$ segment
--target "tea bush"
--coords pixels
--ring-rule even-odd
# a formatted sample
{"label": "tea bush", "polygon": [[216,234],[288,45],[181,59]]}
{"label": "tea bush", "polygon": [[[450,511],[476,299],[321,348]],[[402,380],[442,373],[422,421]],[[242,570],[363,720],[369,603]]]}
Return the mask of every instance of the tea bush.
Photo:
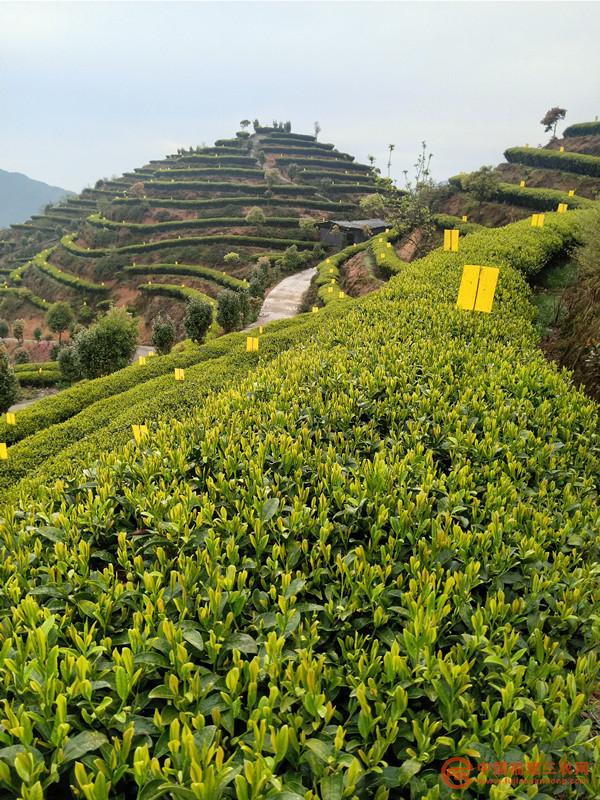
{"label": "tea bush", "polygon": [[594,135],[600,135],[600,121],[596,121],[592,122],[574,124],[569,126],[564,130],[563,135],[565,137],[572,137]]}
{"label": "tea bush", "polygon": [[[96,227],[114,229],[114,230],[125,229],[137,232],[143,232],[152,233],[166,230],[191,228],[220,227],[256,226],[257,222],[248,220],[244,217],[224,217],[212,218],[208,217],[193,219],[170,220],[153,223],[134,223],[113,221],[105,218],[98,213],[87,218],[87,222]],[[297,228],[299,217],[266,217],[260,222],[260,226],[288,227]]]}
{"label": "tea bush", "polygon": [[[442,798],[440,764],[455,754],[488,761],[586,761],[592,758],[591,723],[581,714],[597,684],[597,557],[599,446],[597,409],[537,349],[524,273],[534,274],[575,240],[579,212],[549,217],[541,230],[524,223],[468,236],[459,255],[436,252],[403,268],[381,292],[308,316],[305,329],[291,327],[293,348],[239,380],[244,368],[234,371],[228,391],[207,395],[203,377],[145,397],[146,409],[165,418],[143,438],[113,451],[115,437],[101,440],[106,452],[86,469],[66,465],[59,481],[27,485],[5,512],[0,534],[0,672],[4,701],[0,785],[5,797],[63,797],[71,784],[84,797],[191,798]],[[501,271],[493,312],[487,316],[455,309],[463,262],[497,265]],[[461,797],[549,796],[555,787],[497,790],[475,782]],[[169,400],[187,393],[188,419],[173,420]],[[260,362],[262,352],[238,354],[248,365]]]}
{"label": "tea bush", "polygon": [[569,172],[598,177],[600,173],[600,157],[583,154],[565,152],[561,153],[557,150],[552,150],[540,148],[526,148],[517,147],[507,149],[504,154],[508,162],[523,164],[540,168],[557,169],[564,172]]}
{"label": "tea bush", "polygon": [[199,278],[203,280],[212,282],[234,290],[239,290],[247,288],[247,282],[234,277],[222,271],[199,265],[195,265],[164,263],[154,264],[138,264],[130,265],[124,268],[124,272],[135,274],[153,274],[187,275]]}

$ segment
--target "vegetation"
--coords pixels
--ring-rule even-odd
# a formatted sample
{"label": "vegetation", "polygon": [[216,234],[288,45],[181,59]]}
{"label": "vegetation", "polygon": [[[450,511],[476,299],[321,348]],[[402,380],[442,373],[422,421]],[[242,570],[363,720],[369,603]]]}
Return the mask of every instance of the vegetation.
{"label": "vegetation", "polygon": [[552,140],[556,138],[556,128],[559,121],[565,118],[567,112],[566,109],[556,106],[548,110],[540,122],[544,127],[544,132],[552,132]]}
{"label": "vegetation", "polygon": [[564,130],[563,135],[565,137],[573,137],[593,135],[600,135],[600,121],[597,120],[593,122],[573,124],[569,126]]}
{"label": "vegetation", "polygon": [[61,343],[62,335],[74,323],[74,316],[70,305],[67,302],[61,301],[52,305],[49,309],[46,315],[46,324],[51,331],[59,334],[59,344]]}
{"label": "vegetation", "polygon": [[151,341],[157,352],[162,355],[166,355],[171,351],[176,339],[176,331],[174,323],[170,316],[166,315],[158,315],[153,322],[152,331],[152,336]]}
{"label": "vegetation", "polygon": [[137,323],[122,309],[114,308],[88,328],[81,331],[74,338],[71,348],[73,371],[81,377],[96,378],[109,374],[128,365],[133,357],[137,342]]}
{"label": "vegetation", "polygon": [[14,372],[9,363],[6,351],[3,347],[0,347],[0,413],[6,412],[16,400],[18,389],[18,382]]}
{"label": "vegetation", "polygon": [[213,304],[197,299],[190,299],[187,304],[186,311],[183,324],[188,337],[197,344],[202,344],[213,322]]}
{"label": "vegetation", "polygon": [[583,154],[566,152],[562,153],[556,150],[537,148],[524,148],[517,147],[507,149],[504,154],[506,159],[509,163],[518,163],[540,168],[553,169],[596,177],[600,177],[600,157]]}

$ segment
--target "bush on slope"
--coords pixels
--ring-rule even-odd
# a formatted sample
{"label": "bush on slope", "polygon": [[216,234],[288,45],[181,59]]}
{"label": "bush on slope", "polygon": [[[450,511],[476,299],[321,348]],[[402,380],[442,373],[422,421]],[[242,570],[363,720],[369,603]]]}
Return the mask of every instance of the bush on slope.
{"label": "bush on slope", "polygon": [[[2,531],[0,624],[6,747],[0,785],[8,798],[40,782],[38,793],[61,777],[91,797],[246,798],[440,798],[440,765],[452,754],[485,760],[584,761],[590,758],[589,725],[580,715],[597,678],[593,616],[597,506],[598,445],[596,408],[537,351],[526,285],[516,269],[534,273],[572,241],[575,214],[536,230],[521,224],[471,235],[462,247],[463,258],[438,252],[406,266],[381,292],[315,316],[315,336],[228,391],[204,400],[188,421],[163,423],[140,443],[103,456],[99,464],[22,498],[21,509],[8,509]],[[458,311],[455,301],[463,261],[501,266],[495,309],[489,316]],[[462,796],[481,795],[475,783]]]}

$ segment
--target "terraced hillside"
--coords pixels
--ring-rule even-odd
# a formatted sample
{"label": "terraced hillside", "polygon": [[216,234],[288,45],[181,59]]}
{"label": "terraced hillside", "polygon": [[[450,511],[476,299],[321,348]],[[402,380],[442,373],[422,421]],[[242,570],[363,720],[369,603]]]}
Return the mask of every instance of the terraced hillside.
{"label": "terraced hillside", "polygon": [[[183,151],[150,163],[118,179],[101,181],[82,195],[15,229],[4,245],[2,262],[7,292],[13,299],[10,315],[26,317],[30,329],[42,323],[40,311],[53,301],[66,298],[76,309],[85,304],[100,308],[110,303],[133,309],[148,323],[159,310],[175,306],[192,291],[214,300],[223,286],[238,291],[248,288],[259,257],[280,264],[285,272],[314,264],[323,254],[314,222],[355,213],[359,198],[373,189],[373,176],[369,167],[356,163],[352,157],[312,137],[279,130],[261,129],[256,133],[218,141],[215,146]],[[260,307],[261,295],[255,291],[254,308]]]}
{"label": "terraced hillside", "polygon": [[450,179],[450,185],[457,191],[445,202],[445,212],[460,216],[467,214],[471,221],[492,225],[498,225],[526,217],[532,212],[555,210],[559,203],[566,203],[569,208],[588,207],[600,194],[600,131],[597,123],[581,123],[566,128],[562,139],[557,139],[542,148],[526,146],[508,148],[505,152],[506,163],[500,164],[496,170],[499,181],[493,196],[480,201],[473,192],[465,191],[469,174],[462,173]]}

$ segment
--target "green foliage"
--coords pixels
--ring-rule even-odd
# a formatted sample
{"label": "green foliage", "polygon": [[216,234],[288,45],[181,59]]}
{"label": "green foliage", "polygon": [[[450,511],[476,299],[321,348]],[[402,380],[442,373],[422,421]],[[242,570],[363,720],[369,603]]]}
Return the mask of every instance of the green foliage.
{"label": "green foliage", "polygon": [[517,163],[544,169],[555,169],[565,172],[580,174],[596,177],[600,177],[600,157],[583,154],[566,152],[562,153],[553,149],[516,147],[505,150],[504,156],[509,163]]}
{"label": "green foliage", "polygon": [[62,333],[70,327],[75,319],[70,305],[64,301],[60,301],[53,304],[49,309],[46,315],[46,324],[51,331],[59,334],[59,344],[61,340]]}
{"label": "green foliage", "polygon": [[234,265],[239,263],[241,259],[238,253],[232,251],[226,254],[223,259],[224,263],[228,265]]}
{"label": "green foliage", "polygon": [[463,189],[473,195],[480,203],[491,200],[496,194],[500,181],[500,177],[496,170],[490,166],[482,166],[480,169],[465,176],[462,182]]}
{"label": "green foliage", "polygon": [[25,324],[25,319],[19,318],[14,320],[13,325],[13,335],[17,340],[19,344],[22,344],[24,336]]}
{"label": "green foliage", "polygon": [[[255,195],[245,196],[217,197],[197,200],[180,198],[149,198],[147,202],[151,207],[192,209],[219,208],[230,205],[247,206],[260,201],[261,205],[276,206],[298,206],[304,209],[312,209],[330,211],[337,213],[344,211],[349,211],[355,208],[354,204],[348,203],[340,203],[307,196],[297,196],[293,198]],[[115,207],[120,209],[133,201],[129,198],[115,198]],[[252,187],[246,186],[246,192]]]}
{"label": "green foliage", "polygon": [[245,217],[246,222],[253,225],[262,224],[266,223],[266,217],[263,210],[257,206],[253,206],[248,212]]}
{"label": "green foliage", "polygon": [[33,335],[36,342],[39,343],[41,340],[43,332],[41,328],[38,325],[33,331]]}
{"label": "green foliage", "polygon": [[[582,716],[597,685],[598,410],[537,349],[526,285],[518,270],[534,273],[573,242],[578,212],[548,219],[542,230],[520,223],[503,231],[478,231],[464,241],[464,259],[501,268],[493,314],[468,313],[454,307],[463,264],[454,254],[437,252],[407,266],[380,292],[309,316],[306,326],[290,326],[293,349],[247,374],[255,354],[240,353],[227,391],[208,396],[201,382],[219,378],[199,365],[193,387],[162,378],[151,401],[134,409],[138,423],[160,405],[164,419],[138,445],[132,440],[85,468],[64,466],[60,482],[21,488],[0,531],[3,598],[1,633],[7,654],[0,664],[5,703],[4,747],[9,747],[0,776],[6,796],[20,796],[25,775],[49,793],[60,782],[86,788],[90,796],[288,798],[440,798],[440,767],[449,756],[466,753],[490,763],[500,758],[592,760],[591,722]],[[131,402],[93,444],[113,447],[131,420]],[[176,422],[171,408],[189,408],[189,418]]]}
{"label": "green foliage", "polygon": [[581,197],[569,197],[568,192],[553,189],[526,187],[500,182],[497,187],[496,198],[502,201],[531,208],[537,211],[555,211],[559,203],[565,203],[570,208],[585,208],[593,206],[594,201]]}
{"label": "green foliage", "polygon": [[124,367],[130,362],[134,354],[137,342],[137,323],[123,309],[113,308],[91,326],[77,334],[73,343],[75,360],[79,365],[79,371],[85,378],[95,378],[106,375]]}
{"label": "green foliage", "polygon": [[186,313],[183,322],[185,330],[189,338],[197,344],[202,344],[213,322],[213,304],[197,299],[190,299],[187,304],[186,309]]}
{"label": "green foliage", "polygon": [[378,193],[367,195],[361,199],[359,204],[362,211],[366,214],[373,217],[382,217],[385,212],[385,204],[384,197]]}
{"label": "green foliage", "polygon": [[6,351],[3,347],[0,347],[0,413],[6,412],[16,400],[18,389],[18,382],[14,372],[9,363]]}
{"label": "green foliage", "polygon": [[199,265],[179,264],[168,263],[136,264],[125,267],[125,273],[161,275],[161,274],[184,275],[188,275],[219,284],[235,291],[245,288],[246,282],[229,275],[222,271]]}
{"label": "green foliage", "polygon": [[43,299],[35,295],[27,287],[0,287],[0,298],[4,296],[9,297],[15,297],[21,300],[29,302],[33,305],[45,311],[50,307],[50,303]]}
{"label": "green foliage", "polygon": [[57,362],[61,378],[68,383],[76,382],[82,378],[82,370],[74,344],[61,347],[58,351]]}
{"label": "green foliage", "polygon": [[435,225],[440,229],[458,229],[463,236],[480,230],[483,226],[477,223],[463,222],[461,217],[447,214],[435,213],[432,218]]}
{"label": "green foliage", "polygon": [[73,289],[86,292],[95,293],[106,294],[107,290],[105,286],[85,279],[80,278],[70,273],[65,272],[52,264],[47,259],[53,250],[52,248],[38,254],[32,259],[31,264],[45,275]]}
{"label": "green foliage", "polygon": [[574,137],[596,135],[600,135],[600,121],[593,121],[595,122],[580,123],[571,125],[566,128],[563,133],[563,136],[567,138]]}
{"label": "green foliage", "polygon": [[[298,223],[298,217],[266,217],[260,208],[254,206],[245,217],[219,217],[215,218],[207,217],[195,219],[171,220],[158,221],[151,223],[135,224],[127,222],[109,220],[98,214],[90,216],[87,221],[95,227],[104,227],[114,230],[129,230],[141,233],[154,233],[167,230],[225,227],[232,227],[261,224],[271,227],[296,227]],[[239,198],[221,198],[220,205],[226,205]],[[257,217],[254,212],[261,212]],[[255,217],[256,221],[252,221]]]}
{"label": "green foliage", "polygon": [[157,352],[162,355],[166,355],[171,351],[176,339],[176,330],[172,319],[167,315],[158,315],[153,322],[152,329],[152,334],[151,341]]}
{"label": "green foliage", "polygon": [[225,332],[230,332],[239,328],[244,322],[240,300],[240,293],[233,292],[229,290],[225,290],[220,292],[217,298],[217,308],[216,321],[222,327]]}
{"label": "green foliage", "polygon": [[9,334],[9,325],[6,319],[0,319],[0,338],[7,338]]}
{"label": "green foliage", "polygon": [[13,352],[12,356],[14,364],[20,364],[18,365],[26,364],[30,362],[30,356],[26,349],[18,348]]}

